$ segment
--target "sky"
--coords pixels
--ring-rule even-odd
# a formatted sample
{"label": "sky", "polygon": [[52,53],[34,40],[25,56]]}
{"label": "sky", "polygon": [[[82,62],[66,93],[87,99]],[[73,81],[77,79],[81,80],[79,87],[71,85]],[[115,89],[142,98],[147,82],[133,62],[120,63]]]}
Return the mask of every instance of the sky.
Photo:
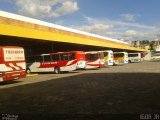
{"label": "sky", "polygon": [[48,22],[61,25],[72,28],[87,32],[117,39],[124,41],[147,40],[155,40],[160,39],[160,0],[0,0],[0,10],[1,10],[29,17],[34,18]]}

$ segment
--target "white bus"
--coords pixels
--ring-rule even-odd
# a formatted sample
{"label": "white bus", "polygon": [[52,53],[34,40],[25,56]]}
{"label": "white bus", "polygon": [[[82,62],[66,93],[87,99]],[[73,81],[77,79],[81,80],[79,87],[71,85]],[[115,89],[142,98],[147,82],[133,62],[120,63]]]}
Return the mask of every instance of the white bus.
{"label": "white bus", "polygon": [[128,53],[128,62],[131,63],[136,62],[140,62],[141,60],[141,53]]}
{"label": "white bus", "polygon": [[114,52],[113,55],[114,53],[114,57],[113,64],[116,65],[123,64],[127,64],[128,62],[128,53],[126,52]]}
{"label": "white bus", "polygon": [[113,51],[111,50],[104,50],[106,51],[102,51],[104,55],[105,66],[109,66],[107,65],[111,66],[110,65],[112,66],[113,64]]}

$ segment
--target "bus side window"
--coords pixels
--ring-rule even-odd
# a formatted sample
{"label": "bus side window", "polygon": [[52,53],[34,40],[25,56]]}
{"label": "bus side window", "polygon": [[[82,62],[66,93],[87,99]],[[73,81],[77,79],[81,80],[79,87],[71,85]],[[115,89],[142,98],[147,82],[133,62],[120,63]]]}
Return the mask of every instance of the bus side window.
{"label": "bus side window", "polygon": [[114,54],[114,57],[117,58],[118,56],[118,54]]}
{"label": "bus side window", "polygon": [[49,55],[45,55],[44,58],[44,62],[52,61],[51,60],[51,56]]}
{"label": "bus side window", "polygon": [[86,54],[85,56],[87,61],[88,60],[90,59],[90,54]]}
{"label": "bus side window", "polygon": [[89,57],[88,59],[91,60],[97,60],[98,58],[99,56],[100,58],[99,54],[89,54],[88,58]]}
{"label": "bus side window", "polygon": [[43,62],[43,56],[36,56],[35,59],[36,62]]}
{"label": "bus side window", "polygon": [[74,60],[75,58],[75,54],[73,53],[69,54],[68,53],[69,59],[70,60]]}
{"label": "bus side window", "polygon": [[138,57],[138,54],[128,54],[128,57]]}
{"label": "bus side window", "polygon": [[68,54],[61,54],[60,56],[61,60],[68,60],[69,57]]}
{"label": "bus side window", "polygon": [[55,61],[59,61],[60,59],[59,54],[54,54],[56,55],[52,55],[52,60]]}
{"label": "bus side window", "polygon": [[121,53],[120,52],[119,57],[124,57],[124,55],[125,54]]}

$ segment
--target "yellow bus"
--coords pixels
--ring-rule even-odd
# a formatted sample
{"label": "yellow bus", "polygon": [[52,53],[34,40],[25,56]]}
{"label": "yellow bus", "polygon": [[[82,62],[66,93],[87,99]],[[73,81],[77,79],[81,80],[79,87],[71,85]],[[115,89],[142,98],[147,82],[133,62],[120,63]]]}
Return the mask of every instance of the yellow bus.
{"label": "yellow bus", "polygon": [[113,55],[114,55],[113,62],[114,65],[125,64],[129,63],[128,62],[128,53],[126,52],[114,52]]}
{"label": "yellow bus", "polygon": [[111,50],[105,50],[100,52],[103,52],[104,56],[105,66],[109,66],[107,65],[112,66],[113,64],[113,51]]}

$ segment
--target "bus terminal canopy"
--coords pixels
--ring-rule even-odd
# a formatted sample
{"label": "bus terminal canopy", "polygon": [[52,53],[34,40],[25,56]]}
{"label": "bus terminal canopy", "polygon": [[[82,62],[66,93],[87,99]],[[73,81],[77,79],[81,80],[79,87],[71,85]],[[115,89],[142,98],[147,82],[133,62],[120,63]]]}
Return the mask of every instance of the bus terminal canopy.
{"label": "bus terminal canopy", "polygon": [[42,40],[57,42],[70,43],[76,44],[87,45],[93,46],[110,48],[112,49],[129,50],[137,52],[149,52],[146,50],[137,48],[129,46],[128,43],[114,39],[109,38],[93,34],[76,30],[58,25],[42,21],[35,19],[30,18],[14,14],[2,11],[0,11],[0,35],[11,36],[18,37],[35,39]]}

